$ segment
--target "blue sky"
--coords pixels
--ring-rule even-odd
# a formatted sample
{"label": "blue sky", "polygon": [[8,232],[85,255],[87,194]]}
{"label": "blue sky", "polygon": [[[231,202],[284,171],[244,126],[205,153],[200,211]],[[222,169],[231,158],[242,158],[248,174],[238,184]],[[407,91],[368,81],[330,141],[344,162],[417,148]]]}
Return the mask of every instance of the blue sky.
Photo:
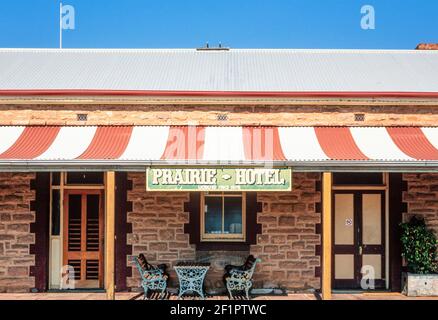
{"label": "blue sky", "polygon": [[[73,5],[76,11],[76,29],[64,31],[64,48],[194,48],[204,45],[207,41],[213,45],[220,42],[233,48],[358,48],[411,49],[421,42],[438,42],[438,0],[153,0],[64,0],[63,3]],[[59,0],[0,0],[0,47],[58,47]],[[362,16],[360,10],[362,6],[368,4],[374,6],[376,14],[376,30],[362,30],[360,24]]]}

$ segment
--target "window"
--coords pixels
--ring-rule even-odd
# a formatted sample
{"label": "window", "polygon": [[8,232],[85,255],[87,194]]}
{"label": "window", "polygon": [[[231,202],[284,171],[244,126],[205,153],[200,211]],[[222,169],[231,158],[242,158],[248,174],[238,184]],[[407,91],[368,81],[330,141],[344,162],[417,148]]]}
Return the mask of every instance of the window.
{"label": "window", "polygon": [[74,184],[95,185],[102,185],[104,182],[104,176],[102,172],[68,172],[66,175],[66,183],[67,185]]}
{"label": "window", "polygon": [[201,241],[218,241],[222,240],[227,241],[245,241],[245,193],[206,193],[201,196]]}
{"label": "window", "polygon": [[59,186],[61,181],[61,173],[59,172],[53,172],[51,173],[52,179],[51,177],[52,182],[52,186]]}
{"label": "window", "polygon": [[60,204],[60,190],[58,189],[52,189],[52,225],[51,223],[52,229],[52,236],[59,236],[60,234],[60,222],[61,224],[60,217],[60,209],[61,211]]}
{"label": "window", "polygon": [[382,173],[365,173],[352,172],[348,173],[333,173],[333,185],[337,186],[360,185],[374,185],[378,186],[385,185],[384,176]]}

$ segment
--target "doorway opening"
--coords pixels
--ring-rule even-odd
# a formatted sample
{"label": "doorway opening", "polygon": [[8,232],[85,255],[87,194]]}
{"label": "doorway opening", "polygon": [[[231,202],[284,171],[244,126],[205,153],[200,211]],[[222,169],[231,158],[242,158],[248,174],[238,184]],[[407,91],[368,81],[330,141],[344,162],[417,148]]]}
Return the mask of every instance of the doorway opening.
{"label": "doorway opening", "polygon": [[103,172],[51,172],[51,179],[50,259],[49,268],[49,289],[53,290],[64,289],[102,289],[104,285],[104,223],[105,219],[104,198],[104,183]]}
{"label": "doorway opening", "polygon": [[[388,286],[388,267],[387,254],[388,250],[387,229],[387,193],[386,174],[379,173],[371,174],[364,173],[364,180],[359,175],[350,181],[351,176],[335,178],[333,188],[333,234],[332,280],[334,289],[351,290],[385,290]],[[350,184],[353,180],[356,185]],[[349,183],[339,183],[344,181]]]}

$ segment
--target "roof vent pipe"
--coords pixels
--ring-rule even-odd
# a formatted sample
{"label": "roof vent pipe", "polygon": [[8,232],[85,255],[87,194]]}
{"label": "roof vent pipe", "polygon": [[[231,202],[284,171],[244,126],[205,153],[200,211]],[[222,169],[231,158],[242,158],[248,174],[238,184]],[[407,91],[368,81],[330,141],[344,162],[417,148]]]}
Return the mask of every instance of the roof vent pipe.
{"label": "roof vent pipe", "polygon": [[223,47],[221,42],[220,41],[217,47],[210,47],[208,41],[205,46],[205,47],[198,48],[195,50],[200,51],[228,51],[231,49],[228,47]]}

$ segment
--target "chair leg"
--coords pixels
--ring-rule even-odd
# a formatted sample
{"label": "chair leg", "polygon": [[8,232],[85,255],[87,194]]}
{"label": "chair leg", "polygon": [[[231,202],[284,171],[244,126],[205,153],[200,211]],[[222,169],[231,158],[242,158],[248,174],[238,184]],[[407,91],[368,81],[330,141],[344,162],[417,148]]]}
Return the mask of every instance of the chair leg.
{"label": "chair leg", "polygon": [[247,300],[249,300],[249,288],[245,288],[245,292]]}
{"label": "chair leg", "polygon": [[165,297],[167,295],[165,294],[166,290],[166,286],[163,286],[162,291],[161,289],[160,297],[162,301]]}
{"label": "chair leg", "polygon": [[232,290],[227,286],[229,285],[226,286],[228,294],[230,300],[233,300]]}
{"label": "chair leg", "polygon": [[149,299],[147,298],[148,288],[146,287],[144,287],[144,300],[145,300]]}

